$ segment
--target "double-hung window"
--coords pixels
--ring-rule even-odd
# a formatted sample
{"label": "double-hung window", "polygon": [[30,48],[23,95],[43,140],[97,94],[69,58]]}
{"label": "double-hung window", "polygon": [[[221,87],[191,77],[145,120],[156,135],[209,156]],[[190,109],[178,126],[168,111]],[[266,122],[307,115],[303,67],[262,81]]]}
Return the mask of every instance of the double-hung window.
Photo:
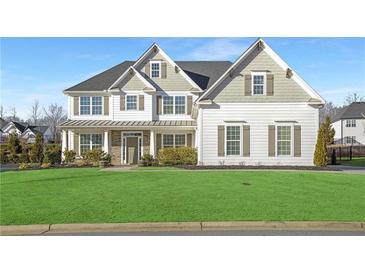
{"label": "double-hung window", "polygon": [[266,92],[266,73],[252,73],[252,94],[255,95],[264,95]]}
{"label": "double-hung window", "polygon": [[80,114],[83,115],[101,115],[102,113],[102,96],[81,96],[80,99]]}
{"label": "double-hung window", "polygon": [[241,127],[239,126],[227,126],[226,129],[226,146],[227,156],[239,156],[240,154],[240,150],[241,144],[240,146],[241,140]]}
{"label": "double-hung window", "polygon": [[356,136],[346,136],[345,139],[345,144],[355,144],[356,142]]}
{"label": "double-hung window", "polygon": [[127,95],[126,98],[126,109],[129,110],[137,110],[137,95]]}
{"label": "double-hung window", "polygon": [[182,114],[186,114],[186,96],[163,96],[163,114],[175,114],[179,115]]}
{"label": "double-hung window", "polygon": [[89,150],[96,149],[101,149],[102,147],[102,134],[80,134],[80,152],[81,154]]}
{"label": "double-hung window", "polygon": [[346,127],[356,127],[356,120],[354,119],[348,119],[350,120],[346,120]]}
{"label": "double-hung window", "polygon": [[154,78],[160,78],[160,77],[161,71],[160,73],[161,63],[158,61],[151,61],[151,77]]}
{"label": "double-hung window", "polygon": [[290,156],[291,154],[291,141],[292,143],[291,137],[292,133],[291,135],[292,127],[290,126],[277,126],[277,155],[280,156]]}
{"label": "double-hung window", "polygon": [[186,135],[184,134],[163,134],[163,148],[176,147],[182,147],[186,146]]}

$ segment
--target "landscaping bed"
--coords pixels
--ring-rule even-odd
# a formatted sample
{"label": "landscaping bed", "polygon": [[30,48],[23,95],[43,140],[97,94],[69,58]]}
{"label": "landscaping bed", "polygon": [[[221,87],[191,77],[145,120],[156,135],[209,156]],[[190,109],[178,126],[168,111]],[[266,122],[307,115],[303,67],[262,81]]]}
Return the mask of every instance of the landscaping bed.
{"label": "landscaping bed", "polygon": [[181,165],[175,167],[191,170],[206,170],[215,169],[224,170],[226,169],[249,170],[301,170],[306,171],[304,170],[325,171],[343,171],[339,168],[326,166],[327,167],[307,166],[283,166],[285,165],[277,166],[266,166],[262,165],[258,166],[240,165],[202,165],[196,166],[198,165]]}

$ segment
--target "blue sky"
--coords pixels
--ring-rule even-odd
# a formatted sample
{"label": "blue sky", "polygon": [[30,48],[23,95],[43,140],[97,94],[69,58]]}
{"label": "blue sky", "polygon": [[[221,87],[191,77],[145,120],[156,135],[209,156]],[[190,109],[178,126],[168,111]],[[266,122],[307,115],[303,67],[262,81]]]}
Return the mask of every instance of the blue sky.
{"label": "blue sky", "polygon": [[[32,101],[38,99],[43,106],[56,102],[66,107],[66,96],[62,95],[63,90],[88,78],[125,60],[136,60],[153,42],[157,42],[173,60],[234,60],[257,38],[1,38],[1,84],[1,103],[8,113],[9,107],[15,107],[19,116],[27,119]],[[264,38],[266,42],[324,98],[337,104],[342,104],[347,93],[354,91],[365,96],[365,38]]]}

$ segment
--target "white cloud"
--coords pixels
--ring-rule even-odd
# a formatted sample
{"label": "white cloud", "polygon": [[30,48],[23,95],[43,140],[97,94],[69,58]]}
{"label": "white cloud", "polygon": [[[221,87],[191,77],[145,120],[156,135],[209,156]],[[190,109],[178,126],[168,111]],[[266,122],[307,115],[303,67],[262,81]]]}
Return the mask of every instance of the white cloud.
{"label": "white cloud", "polygon": [[235,59],[247,49],[249,45],[248,43],[243,43],[242,40],[231,38],[218,38],[214,40],[202,45],[195,48],[188,56],[190,59],[197,60],[230,60]]}

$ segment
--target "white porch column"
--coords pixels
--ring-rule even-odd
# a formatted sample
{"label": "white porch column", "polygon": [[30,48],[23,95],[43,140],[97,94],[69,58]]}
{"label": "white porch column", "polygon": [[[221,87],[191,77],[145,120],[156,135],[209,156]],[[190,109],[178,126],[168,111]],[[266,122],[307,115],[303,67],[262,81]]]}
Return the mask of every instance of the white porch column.
{"label": "white porch column", "polygon": [[62,130],[62,160],[64,160],[64,153],[67,149],[67,134],[66,130]]}
{"label": "white porch column", "polygon": [[151,129],[150,132],[150,153],[154,158],[155,156],[155,131]]}
{"label": "white porch column", "polygon": [[104,152],[109,153],[109,131],[104,131]]}

